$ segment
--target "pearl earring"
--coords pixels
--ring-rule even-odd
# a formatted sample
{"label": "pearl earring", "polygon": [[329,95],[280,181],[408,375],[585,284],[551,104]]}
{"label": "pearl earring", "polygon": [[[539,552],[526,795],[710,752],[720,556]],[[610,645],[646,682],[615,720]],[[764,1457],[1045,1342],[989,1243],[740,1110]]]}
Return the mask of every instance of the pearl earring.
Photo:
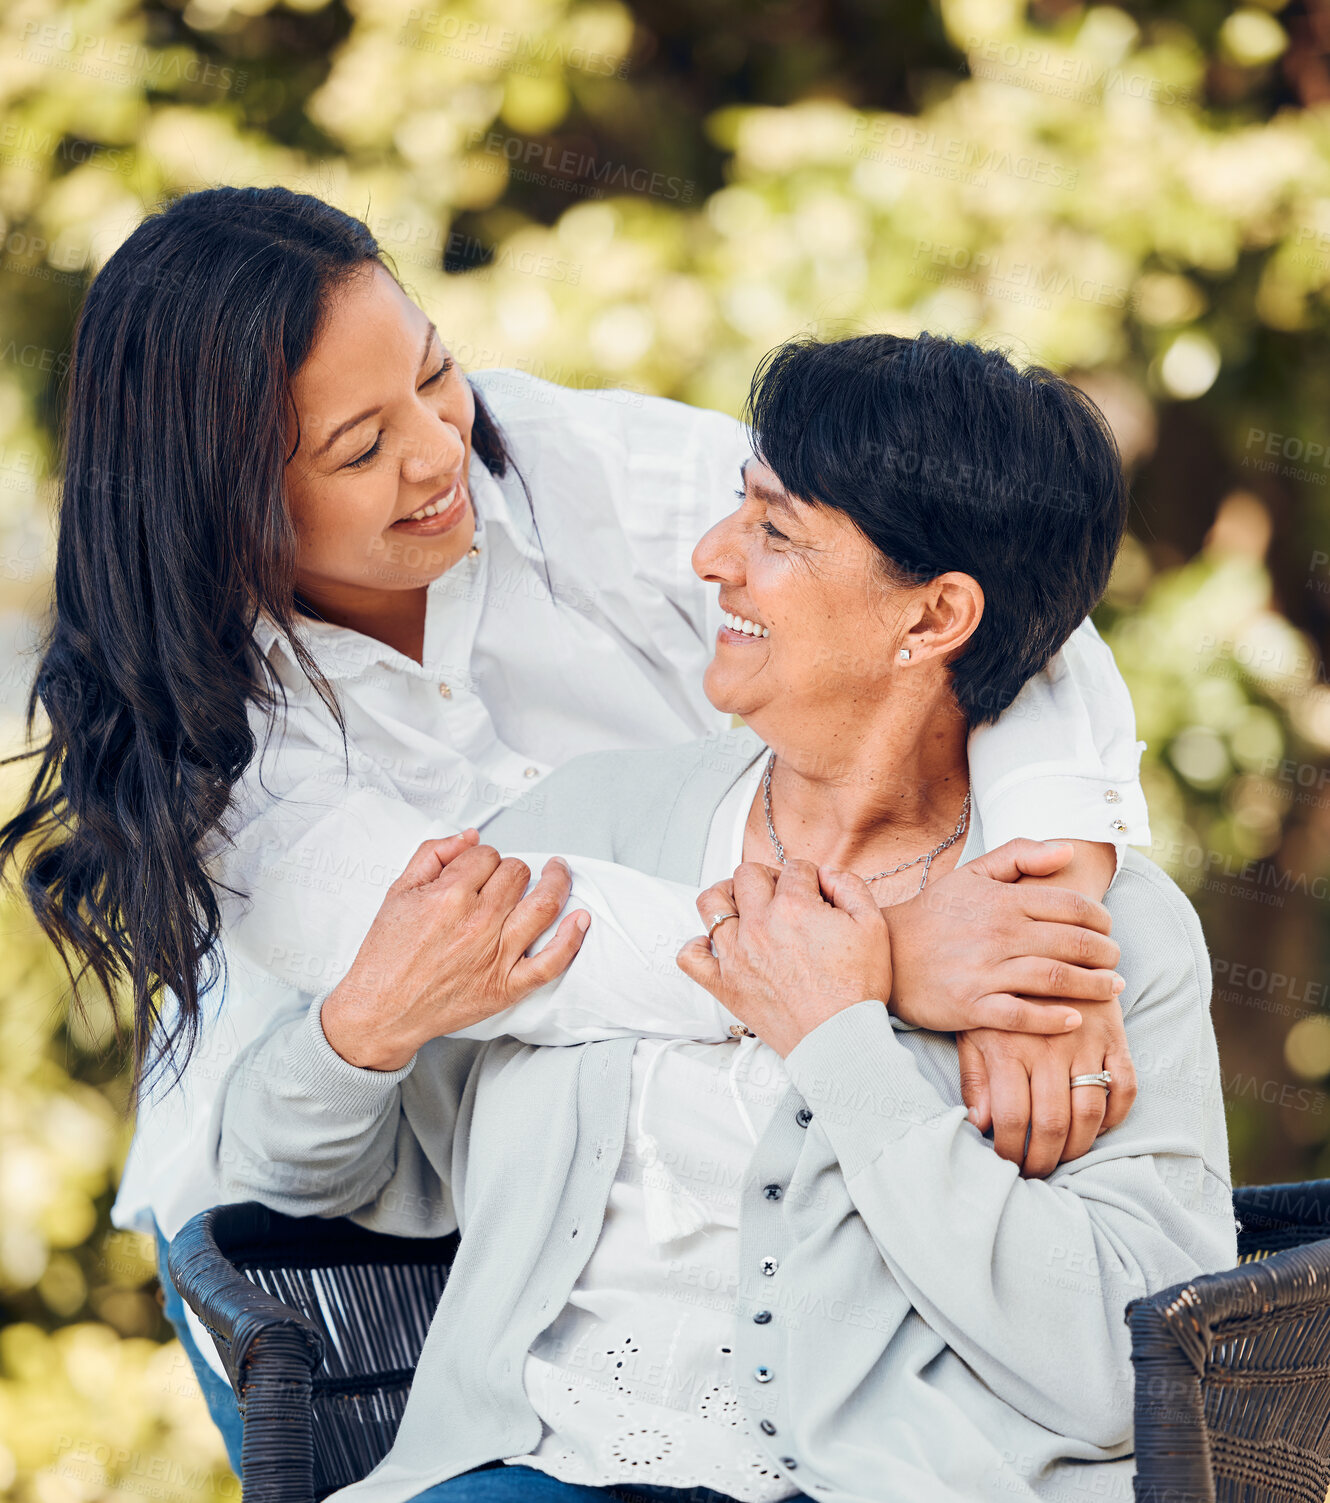
{"label": "pearl earring", "polygon": [[908,661],[911,657],[910,649],[904,647],[900,649],[899,656],[902,661]]}

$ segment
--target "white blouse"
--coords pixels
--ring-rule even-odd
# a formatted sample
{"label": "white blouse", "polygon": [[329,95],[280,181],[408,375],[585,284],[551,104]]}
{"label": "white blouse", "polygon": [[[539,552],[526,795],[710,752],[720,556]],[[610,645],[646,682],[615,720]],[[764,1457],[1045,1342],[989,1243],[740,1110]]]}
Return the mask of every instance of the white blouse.
{"label": "white blouse", "polygon": [[[731,1331],[738,1276],[739,1197],[752,1150],[789,1084],[780,1055],[755,1038],[721,1042],[645,1039],[634,1049],[628,1133],[599,1237],[563,1311],[532,1345],[523,1372],[526,1393],[543,1424],[543,1437],[531,1453],[508,1461],[538,1468],[568,1483],[599,1487],[628,1483],[683,1488],[706,1487],[747,1503],[772,1503],[800,1492],[766,1455],[735,1390]],[[765,768],[761,757],[717,807],[704,860],[704,885],[729,877],[741,860],[745,821]]]}

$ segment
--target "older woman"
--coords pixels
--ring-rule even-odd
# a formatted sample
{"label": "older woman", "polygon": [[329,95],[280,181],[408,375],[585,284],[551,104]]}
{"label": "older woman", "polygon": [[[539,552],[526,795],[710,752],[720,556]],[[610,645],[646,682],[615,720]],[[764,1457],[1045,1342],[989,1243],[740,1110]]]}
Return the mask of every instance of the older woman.
{"label": "older woman", "polygon": [[[1091,403],[1064,381],[961,342],[873,336],[781,350],[754,385],[757,457],[746,465],[741,505],[698,544],[694,564],[727,613],[705,681],[713,704],[746,717],[748,731],[664,752],[614,752],[574,760],[547,781],[544,813],[506,813],[489,828],[504,843],[572,849],[708,888],[696,905],[712,940],[685,944],[678,963],[746,1024],[747,1036],[724,1044],[615,1039],[567,1049],[437,1036],[422,1044],[400,1008],[374,1001],[388,933],[463,878],[421,856],[395,888],[343,987],[251,1048],[224,1089],[217,1136],[229,1192],[300,1212],[353,1213],[366,1224],[423,1231],[461,1224],[462,1240],[393,1451],[368,1479],[335,1496],[354,1500],[609,1499],[1063,1500],[1130,1496],[1130,1384],[1123,1307],[1128,1299],[1235,1259],[1227,1154],[1204,946],[1193,911],[1163,873],[1129,852],[1106,900],[1120,948],[1127,1036],[1144,1078],[1131,1116],[1045,1182],[1024,1178],[966,1120],[955,1039],[893,1015],[891,935],[879,909],[925,887],[966,922],[966,869],[986,846],[968,791],[967,732],[1039,670],[1104,588],[1126,507],[1112,443]],[[1107,1082],[1071,1062],[1073,1098],[1101,1097]],[[626,987],[670,985],[648,967]],[[663,1185],[672,1215],[649,1214]]]}

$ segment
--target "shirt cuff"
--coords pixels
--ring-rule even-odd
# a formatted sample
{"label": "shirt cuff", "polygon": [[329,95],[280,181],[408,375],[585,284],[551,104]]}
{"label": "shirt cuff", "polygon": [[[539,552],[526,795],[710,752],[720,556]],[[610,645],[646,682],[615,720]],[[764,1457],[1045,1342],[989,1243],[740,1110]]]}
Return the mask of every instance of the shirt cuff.
{"label": "shirt cuff", "polygon": [[321,1010],[328,993],[315,997],[306,1015],[304,1026],[295,1032],[288,1058],[293,1077],[308,1094],[338,1114],[360,1116],[377,1112],[414,1068],[417,1055],[397,1071],[380,1071],[353,1066],[336,1052],[326,1038],[321,1025]]}
{"label": "shirt cuff", "polygon": [[874,1160],[887,1145],[919,1126],[954,1116],[964,1118],[966,1108],[948,1103],[923,1077],[912,1054],[896,1036],[887,1007],[881,1001],[865,1000],[835,1014],[805,1036],[785,1058],[785,1070],[827,1136],[847,1179]]}
{"label": "shirt cuff", "polygon": [[1150,847],[1151,841],[1146,800],[1138,777],[1114,779],[1105,774],[1087,775],[1066,773],[1024,778],[989,796],[980,812],[985,846],[990,852],[1011,839],[1022,838],[1041,840],[1072,839],[1115,844],[1120,856],[1125,845]]}

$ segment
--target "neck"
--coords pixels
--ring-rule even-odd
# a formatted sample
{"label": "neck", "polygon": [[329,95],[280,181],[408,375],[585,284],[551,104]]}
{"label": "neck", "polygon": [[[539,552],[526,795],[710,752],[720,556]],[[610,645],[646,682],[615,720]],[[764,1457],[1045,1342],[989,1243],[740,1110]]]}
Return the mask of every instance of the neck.
{"label": "neck", "polygon": [[[785,734],[774,729],[765,737],[776,756],[771,778],[772,819],[787,856],[865,874],[910,860],[941,843],[956,830],[968,790],[967,725],[949,693],[905,704],[899,692],[876,713],[803,719],[818,735]],[[755,859],[771,861],[763,797],[759,791],[750,822]],[[953,864],[959,855],[959,841],[937,861],[935,869]],[[762,735],[762,725],[749,723]]]}
{"label": "neck", "polygon": [[357,590],[351,587],[302,583],[299,587],[300,596],[322,620],[357,632],[382,642],[418,663],[423,660],[427,588],[386,591]]}

